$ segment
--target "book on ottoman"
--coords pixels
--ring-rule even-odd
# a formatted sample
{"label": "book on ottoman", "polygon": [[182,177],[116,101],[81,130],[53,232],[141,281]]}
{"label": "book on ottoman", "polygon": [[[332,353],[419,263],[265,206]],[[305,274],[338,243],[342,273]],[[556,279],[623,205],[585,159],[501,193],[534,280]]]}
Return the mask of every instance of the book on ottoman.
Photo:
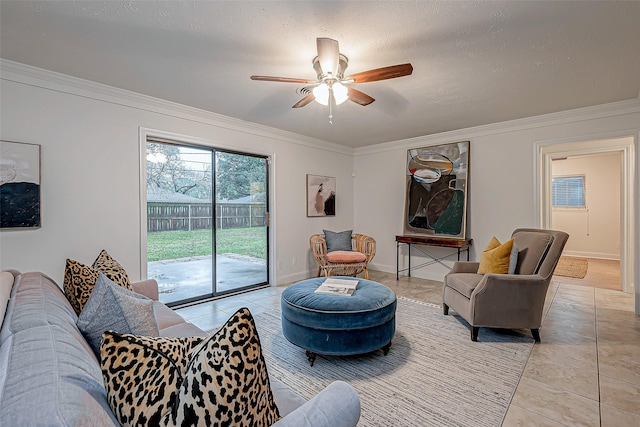
{"label": "book on ottoman", "polygon": [[313,292],[323,294],[333,294],[345,296],[351,296],[355,291],[357,287],[358,280],[341,279],[335,279],[331,278],[326,280]]}

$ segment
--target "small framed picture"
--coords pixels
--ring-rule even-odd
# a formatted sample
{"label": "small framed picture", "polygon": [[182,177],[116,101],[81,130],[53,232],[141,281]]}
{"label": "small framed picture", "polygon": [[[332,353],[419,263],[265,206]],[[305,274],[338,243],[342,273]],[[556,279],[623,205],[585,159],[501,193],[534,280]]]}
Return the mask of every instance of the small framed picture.
{"label": "small framed picture", "polygon": [[36,144],[21,143],[5,141],[0,141],[0,228],[4,229],[15,228],[39,228],[41,224],[40,206],[40,146]]}
{"label": "small framed picture", "polygon": [[335,216],[336,208],[336,177],[331,177],[307,174],[307,217]]}

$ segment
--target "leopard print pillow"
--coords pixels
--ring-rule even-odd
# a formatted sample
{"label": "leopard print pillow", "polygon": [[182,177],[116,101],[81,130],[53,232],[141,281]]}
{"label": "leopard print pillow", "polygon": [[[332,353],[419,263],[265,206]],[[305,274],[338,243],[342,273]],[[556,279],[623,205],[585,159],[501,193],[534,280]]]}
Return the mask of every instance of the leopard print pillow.
{"label": "leopard print pillow", "polygon": [[99,270],[115,283],[128,290],[133,290],[128,276],[124,268],[103,249],[92,265],[92,267]]}
{"label": "leopard print pillow", "polygon": [[87,301],[100,274],[98,270],[74,260],[67,259],[65,269],[63,286],[65,295],[76,313],[79,315]]}
{"label": "leopard print pillow", "polygon": [[234,314],[220,330],[204,341],[199,348],[194,351],[178,394],[176,405],[163,419],[163,425],[249,426],[254,427],[269,426],[278,421],[280,417],[271,389],[258,335],[250,311],[246,308],[242,308]]}
{"label": "leopard print pillow", "polygon": [[115,283],[129,290],[133,290],[126,272],[118,262],[114,259],[103,249],[98,257],[94,262],[92,266],[88,266],[77,261],[68,259],[66,261],[63,286],[64,292],[77,315],[79,315],[87,301],[100,274],[102,272]]}
{"label": "leopard print pillow", "polygon": [[192,352],[202,341],[203,337],[178,338],[156,337],[145,337],[108,331],[103,334],[100,354],[102,374],[109,404],[114,414],[122,426],[146,426],[159,425],[163,415],[170,411],[176,400],[178,389],[183,380],[184,374]]}
{"label": "leopard print pillow", "polygon": [[101,366],[110,406],[122,425],[153,425],[268,426],[279,420],[279,413],[269,385],[268,376],[253,318],[247,308],[237,311],[220,330],[210,337],[178,339],[174,338],[148,338],[110,332],[104,333],[101,351]]}

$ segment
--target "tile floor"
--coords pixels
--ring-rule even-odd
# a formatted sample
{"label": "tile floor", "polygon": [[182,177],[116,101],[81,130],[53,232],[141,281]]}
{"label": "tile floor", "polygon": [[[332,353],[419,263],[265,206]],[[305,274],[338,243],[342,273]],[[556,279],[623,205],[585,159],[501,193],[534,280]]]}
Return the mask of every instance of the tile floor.
{"label": "tile floor", "polygon": [[[617,291],[563,282],[564,278],[555,276],[548,293],[543,324],[540,330],[542,342],[534,345],[523,375],[502,426],[640,426],[640,317],[633,314],[633,296]],[[178,313],[202,329],[211,329],[225,322],[236,309],[246,305],[254,314],[266,310],[279,310],[279,298],[284,286],[265,288],[236,296],[179,309]],[[385,284],[401,296],[441,305],[442,283],[416,278],[401,277],[397,282],[394,274],[372,271],[370,279]]]}

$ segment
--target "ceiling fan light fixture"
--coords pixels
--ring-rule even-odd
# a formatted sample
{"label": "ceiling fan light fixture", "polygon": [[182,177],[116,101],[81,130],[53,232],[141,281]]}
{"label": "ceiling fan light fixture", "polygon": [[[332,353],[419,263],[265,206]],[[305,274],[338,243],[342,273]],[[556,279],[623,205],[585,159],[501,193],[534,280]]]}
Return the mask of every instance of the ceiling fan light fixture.
{"label": "ceiling fan light fixture", "polygon": [[336,105],[339,105],[344,102],[348,99],[348,88],[339,82],[335,82],[332,86],[331,90],[332,89]]}
{"label": "ceiling fan light fixture", "polygon": [[326,106],[329,102],[329,86],[325,83],[321,83],[313,89],[313,95],[315,96],[315,100],[319,103]]}
{"label": "ceiling fan light fixture", "polygon": [[331,95],[332,93],[336,106],[344,102],[348,99],[348,88],[339,82],[328,83],[324,82],[315,87],[313,90],[313,93],[317,102],[325,106],[329,104]]}

